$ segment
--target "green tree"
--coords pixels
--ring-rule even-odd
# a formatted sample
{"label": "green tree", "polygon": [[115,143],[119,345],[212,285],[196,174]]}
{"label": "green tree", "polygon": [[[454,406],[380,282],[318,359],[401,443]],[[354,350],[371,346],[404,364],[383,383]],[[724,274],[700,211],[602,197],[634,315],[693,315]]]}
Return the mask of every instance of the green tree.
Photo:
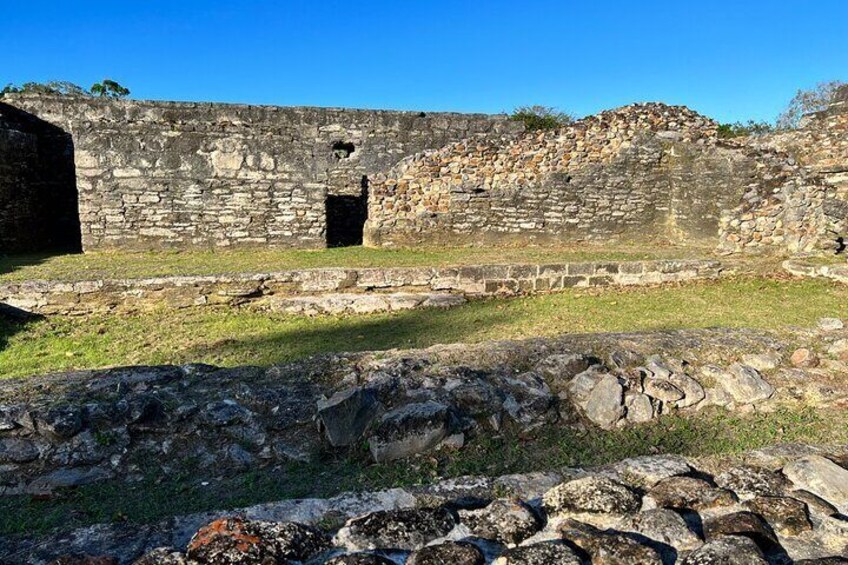
{"label": "green tree", "polygon": [[56,95],[77,96],[90,96],[90,93],[83,88],[73,83],[66,81],[49,81],[44,83],[32,82],[26,82],[21,85],[9,84],[3,88],[0,94],[17,93],[26,93]]}
{"label": "green tree", "polygon": [[568,113],[562,112],[552,107],[537,105],[525,106],[516,108],[509,117],[512,120],[523,122],[528,131],[547,130],[556,129],[564,126],[573,121],[574,117]]}
{"label": "green tree", "polygon": [[102,82],[96,83],[91,87],[90,91],[92,95],[101,97],[120,98],[124,98],[130,94],[130,90],[124,87],[117,82],[110,79],[104,79]]}

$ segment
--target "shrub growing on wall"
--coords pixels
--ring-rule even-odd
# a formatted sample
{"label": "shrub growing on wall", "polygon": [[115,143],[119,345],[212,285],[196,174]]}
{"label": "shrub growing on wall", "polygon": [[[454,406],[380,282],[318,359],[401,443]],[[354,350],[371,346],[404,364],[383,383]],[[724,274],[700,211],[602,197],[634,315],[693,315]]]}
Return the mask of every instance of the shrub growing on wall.
{"label": "shrub growing on wall", "polygon": [[516,108],[509,117],[513,120],[523,122],[528,131],[545,130],[555,129],[571,123],[574,119],[572,115],[560,111],[552,107],[537,105],[532,106],[525,106]]}
{"label": "shrub growing on wall", "polygon": [[775,126],[769,122],[749,120],[744,123],[739,121],[732,123],[720,124],[717,129],[718,138],[730,138],[754,135],[761,135],[775,131]]}

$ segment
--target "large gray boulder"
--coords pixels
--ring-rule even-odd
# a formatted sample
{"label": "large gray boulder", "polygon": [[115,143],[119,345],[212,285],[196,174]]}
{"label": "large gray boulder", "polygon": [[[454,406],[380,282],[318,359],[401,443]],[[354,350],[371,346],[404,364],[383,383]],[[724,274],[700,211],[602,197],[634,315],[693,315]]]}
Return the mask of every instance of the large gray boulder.
{"label": "large gray boulder", "polygon": [[758,371],[752,367],[737,363],[729,367],[727,371],[722,371],[717,384],[732,397],[737,404],[753,404],[769,399],[774,393],[774,388],[766,381],[762,377]]}
{"label": "large gray boulder", "polygon": [[532,509],[526,504],[516,499],[497,499],[484,508],[476,510],[459,510],[461,521],[474,535],[485,539],[494,540],[507,545],[513,545],[518,544],[533,535],[541,529],[543,524]]}
{"label": "large gray boulder", "polygon": [[640,498],[636,492],[625,484],[607,477],[596,475],[591,475],[563,483],[546,492],[543,497],[543,504],[549,515],[573,512],[608,513],[625,514],[637,511],[640,506]]}
{"label": "large gray boulder", "polygon": [[433,540],[446,536],[457,524],[456,516],[449,509],[442,507],[427,508],[379,511],[349,520],[337,533],[335,539],[336,544],[352,551],[360,551],[382,549],[413,551],[423,547]]}
{"label": "large gray boulder", "polygon": [[452,432],[455,418],[450,408],[443,404],[433,401],[409,404],[384,414],[373,433],[368,440],[371,453],[375,461],[379,463],[403,458],[428,451],[434,448]]}
{"label": "large gray boulder", "polygon": [[843,514],[848,514],[848,470],[838,465],[829,459],[819,455],[812,455],[798,459],[785,466],[782,473],[794,484],[796,488],[808,491],[822,498],[834,506]]}
{"label": "large gray boulder", "polygon": [[328,441],[335,447],[349,446],[355,444],[384,409],[372,390],[359,387],[353,387],[336,393],[328,399],[322,399],[317,402],[318,417]]}
{"label": "large gray boulder", "polygon": [[623,417],[625,412],[623,399],[624,391],[623,387],[616,376],[609,374],[601,378],[591,391],[585,404],[584,409],[587,418],[593,423],[605,429],[611,428]]}

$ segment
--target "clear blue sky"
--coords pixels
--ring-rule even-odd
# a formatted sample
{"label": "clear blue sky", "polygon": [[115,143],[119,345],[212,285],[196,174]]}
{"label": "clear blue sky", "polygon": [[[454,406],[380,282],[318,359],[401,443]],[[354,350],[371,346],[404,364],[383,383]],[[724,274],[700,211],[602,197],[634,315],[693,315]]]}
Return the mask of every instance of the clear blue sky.
{"label": "clear blue sky", "polygon": [[500,112],[525,104],[551,105],[582,115],[636,101],[655,100],[686,105],[721,120],[772,119],[797,90],[829,79],[848,80],[848,0],[634,0],[630,1],[450,0],[314,0],[268,1],[162,0],[106,1],[0,0],[0,79],[1,83],[63,79],[87,86],[107,76],[131,88],[135,98],[404,109]]}

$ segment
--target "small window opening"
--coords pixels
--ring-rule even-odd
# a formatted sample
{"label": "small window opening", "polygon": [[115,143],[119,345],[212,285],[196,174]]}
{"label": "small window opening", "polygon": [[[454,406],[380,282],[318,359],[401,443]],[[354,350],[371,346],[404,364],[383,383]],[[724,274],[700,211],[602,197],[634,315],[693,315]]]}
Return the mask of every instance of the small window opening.
{"label": "small window opening", "polygon": [[838,237],[836,240],[836,245],[835,254],[839,255],[844,253],[847,247],[846,242],[844,237]]}
{"label": "small window opening", "polygon": [[353,143],[347,142],[338,141],[332,145],[332,149],[335,156],[338,160],[349,158],[351,154],[355,151],[355,147]]}

